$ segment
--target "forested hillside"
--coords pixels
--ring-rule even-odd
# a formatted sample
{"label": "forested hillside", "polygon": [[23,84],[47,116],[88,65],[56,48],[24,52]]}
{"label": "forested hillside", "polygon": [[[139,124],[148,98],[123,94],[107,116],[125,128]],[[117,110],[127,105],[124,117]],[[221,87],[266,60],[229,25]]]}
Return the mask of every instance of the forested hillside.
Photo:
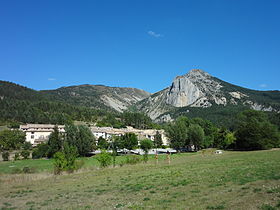
{"label": "forested hillside", "polygon": [[139,113],[130,113],[128,112],[120,113],[113,110],[106,110],[106,107],[98,109],[75,105],[70,104],[62,100],[58,100],[43,92],[39,92],[16,84],[10,82],[0,81],[0,120],[1,124],[20,123],[40,123],[63,124],[70,123],[74,121],[84,121],[90,123],[95,123],[99,126],[110,126],[118,128],[128,126],[132,126],[136,128],[151,128],[156,126],[147,115]]}
{"label": "forested hillside", "polygon": [[46,123],[63,124],[74,120],[93,121],[97,119],[99,115],[100,116],[104,115],[106,112],[102,110],[85,108],[71,105],[51,99],[47,96],[37,91],[9,82],[1,81],[0,84],[0,119],[2,123],[15,121],[16,122],[41,123]]}

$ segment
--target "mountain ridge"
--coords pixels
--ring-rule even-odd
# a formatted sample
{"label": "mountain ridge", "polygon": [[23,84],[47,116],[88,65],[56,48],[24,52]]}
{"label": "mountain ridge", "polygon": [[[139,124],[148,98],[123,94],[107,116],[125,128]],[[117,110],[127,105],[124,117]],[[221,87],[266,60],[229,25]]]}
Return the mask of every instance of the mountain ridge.
{"label": "mountain ridge", "polygon": [[76,105],[89,107],[94,108],[101,108],[112,109],[119,112],[123,112],[125,110],[130,106],[135,103],[149,96],[151,94],[141,89],[134,88],[120,87],[113,87],[102,85],[92,85],[87,84],[83,85],[79,85],[63,87],[57,89],[51,90],[47,90],[39,91],[56,100],[64,101],[71,104]]}
{"label": "mountain ridge", "polygon": [[[198,69],[194,69],[186,74],[174,78],[170,86],[156,93],[141,101],[136,103],[135,108],[149,115],[153,120],[160,121],[169,121],[173,119],[172,112],[179,112],[180,108],[191,107],[204,108],[208,108],[214,105],[228,106],[229,105],[236,105],[257,110],[268,111],[273,111],[280,112],[280,91],[262,91],[249,89],[234,85],[212,76],[203,70]],[[169,113],[166,115],[163,113]]]}
{"label": "mountain ridge", "polygon": [[[170,86],[152,94],[140,89],[123,87],[112,87],[100,84],[96,85],[86,84],[61,87],[53,90],[44,90],[38,91],[10,82],[0,81],[0,102],[4,108],[13,107],[13,101],[17,100],[17,107],[14,107],[14,116],[20,111],[28,119],[28,112],[36,113],[36,109],[44,109],[42,112],[45,118],[48,113],[57,112],[56,110],[51,111],[49,107],[58,107],[60,102],[68,110],[67,115],[74,119],[77,115],[79,119],[84,119],[78,113],[83,112],[87,119],[91,119],[90,115],[87,110],[95,115],[103,115],[98,110],[120,113],[125,111],[142,112],[146,114],[156,122],[168,122],[174,120],[179,116],[184,115],[191,117],[200,117],[215,121],[218,123],[226,118],[232,119],[234,114],[245,109],[251,109],[274,112],[280,113],[280,91],[276,90],[268,91],[263,91],[250,89],[235,85],[217,78],[202,70],[198,69],[194,69],[183,75],[175,77]],[[13,113],[5,114],[5,110],[2,110],[2,115],[13,118]],[[75,106],[83,109],[74,114],[69,110],[76,110]],[[43,101],[54,102],[55,104],[45,106]],[[59,113],[59,118],[65,118],[64,113]],[[20,107],[25,107],[33,111],[25,111]],[[29,101],[29,106],[25,101]]]}

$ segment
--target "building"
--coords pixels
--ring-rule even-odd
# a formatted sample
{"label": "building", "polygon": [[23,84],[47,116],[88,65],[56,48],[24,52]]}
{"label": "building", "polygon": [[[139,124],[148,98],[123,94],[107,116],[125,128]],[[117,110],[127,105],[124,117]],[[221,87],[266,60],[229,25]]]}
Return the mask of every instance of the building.
{"label": "building", "polygon": [[[114,136],[121,136],[127,133],[135,133],[137,136],[139,140],[148,139],[154,141],[156,133],[157,133],[158,131],[162,138],[163,144],[164,145],[168,145],[168,140],[163,130],[147,129],[148,130],[137,129],[127,126],[129,127],[118,129],[110,127],[101,127],[91,126],[90,129],[93,134],[97,140],[100,136],[101,137],[109,141]],[[53,132],[54,128],[56,125],[46,124],[28,124],[24,125],[20,125],[20,130],[22,130],[26,135],[26,141],[31,143],[34,147],[41,143],[47,142],[51,133]],[[63,125],[57,125],[59,131],[59,132],[64,133],[65,133],[65,126]]]}
{"label": "building", "polygon": [[168,145],[168,140],[164,132],[164,130],[148,129],[144,130],[140,129],[136,129],[132,127],[129,126],[125,128],[120,128],[120,129],[109,127],[101,127],[91,126],[90,128],[93,134],[96,138],[97,139],[100,137],[105,138],[103,139],[109,140],[114,136],[121,136],[127,133],[135,133],[137,136],[139,140],[148,139],[154,141],[156,133],[157,133],[158,131],[161,136],[163,143],[163,145]]}
{"label": "building", "polygon": [[[46,142],[49,138],[50,134],[54,131],[54,128],[56,125],[46,124],[28,124],[24,125],[20,125],[20,127],[19,129],[24,132],[25,132],[26,136],[26,142],[29,142],[33,145],[31,146],[36,146],[41,143]],[[65,126],[63,125],[57,125],[58,128],[59,132],[64,133],[65,133]]]}

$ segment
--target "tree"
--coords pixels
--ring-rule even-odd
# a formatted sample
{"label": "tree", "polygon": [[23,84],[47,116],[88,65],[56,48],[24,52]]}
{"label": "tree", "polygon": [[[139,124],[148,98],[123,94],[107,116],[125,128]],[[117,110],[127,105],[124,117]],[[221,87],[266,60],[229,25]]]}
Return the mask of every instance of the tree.
{"label": "tree", "polygon": [[76,162],[76,158],[78,154],[77,152],[77,148],[75,146],[71,146],[67,144],[69,143],[64,143],[62,151],[59,151],[54,154],[54,174],[58,175],[62,173],[62,171],[66,171],[69,173],[71,173],[78,169],[77,166]]}
{"label": "tree", "polygon": [[113,136],[110,146],[111,150],[112,148],[113,165],[115,168],[116,162],[116,156],[118,155],[117,150],[121,148],[123,148],[121,144],[122,144],[121,137],[119,136]]}
{"label": "tree", "polygon": [[69,145],[77,147],[79,156],[85,156],[89,153],[88,152],[92,151],[94,146],[95,146],[95,138],[89,128],[85,126],[81,125],[77,126],[73,125],[69,125],[65,127],[65,128],[66,133],[65,140]]}
{"label": "tree", "polygon": [[25,141],[25,133],[19,130],[4,130],[0,132],[0,150],[13,150],[20,149],[20,148]]}
{"label": "tree", "polygon": [[202,128],[200,128],[202,127],[196,124],[191,124],[193,125],[190,125],[188,132],[188,136],[190,144],[193,144],[194,145],[196,150],[200,150],[199,149],[201,146],[203,142],[204,138],[204,132]]}
{"label": "tree", "polygon": [[106,139],[104,139],[101,135],[98,139],[98,142],[97,147],[100,149],[108,149],[109,145],[109,144]]}
{"label": "tree", "polygon": [[54,174],[56,175],[60,175],[64,169],[66,165],[66,159],[64,153],[60,151],[59,151],[55,153],[53,157],[54,157]]}
{"label": "tree", "polygon": [[21,155],[24,159],[28,159],[30,155],[30,152],[27,150],[23,150],[22,152],[21,150]]}
{"label": "tree", "polygon": [[163,144],[162,138],[160,133],[157,131],[155,136],[154,139],[154,146],[157,148],[161,147]]}
{"label": "tree", "polygon": [[33,150],[32,155],[32,159],[38,159],[43,157],[47,157],[47,156],[49,149],[49,145],[46,143],[42,143],[40,144]]}
{"label": "tree", "polygon": [[98,154],[96,158],[97,158],[98,162],[99,162],[101,167],[103,168],[109,166],[111,164],[112,158],[110,154],[104,150],[101,150],[103,151],[99,154]]}
{"label": "tree", "polygon": [[228,132],[225,137],[224,146],[224,148],[227,148],[235,143],[236,139],[236,138],[233,132]]}
{"label": "tree", "polygon": [[53,158],[54,154],[62,149],[62,137],[59,132],[57,125],[56,127],[55,125],[54,130],[50,135],[48,142],[48,146],[49,146],[47,154],[47,157],[51,158],[52,156]]}
{"label": "tree", "polygon": [[153,144],[153,142],[149,139],[145,139],[140,142],[140,147],[144,152],[145,153],[144,156],[144,162],[147,162],[148,158],[148,151],[152,148]]}
{"label": "tree", "polygon": [[32,144],[29,142],[24,142],[23,146],[22,144],[22,149],[25,150],[31,150],[32,148]]}
{"label": "tree", "polygon": [[134,113],[130,112],[124,112],[121,116],[122,119],[124,124],[127,125],[131,126],[135,128],[142,129],[146,129],[151,127],[152,125],[152,120],[147,115],[143,113],[139,113],[135,112]]}
{"label": "tree", "polygon": [[183,147],[188,144],[188,133],[189,119],[186,117],[180,117],[173,123],[171,123],[165,127],[165,129],[166,133],[170,140],[170,146],[177,150]]}
{"label": "tree", "polygon": [[190,124],[190,122],[188,118],[186,117],[179,117],[175,122],[168,125],[165,128],[166,133],[170,140],[170,146],[177,150],[189,144],[188,139],[188,128]]}
{"label": "tree", "polygon": [[207,148],[213,145],[215,137],[216,134],[218,129],[211,121],[202,119],[203,118],[193,118],[191,121],[192,124],[197,124],[203,128],[204,134],[205,135],[203,141],[200,147]]}
{"label": "tree", "polygon": [[264,149],[268,149],[274,147],[280,147],[280,140],[279,133],[276,126],[272,124],[268,121],[267,115],[263,112],[251,110],[247,110],[239,114],[237,128],[235,136],[236,136],[236,149],[249,150]]}
{"label": "tree", "polygon": [[136,135],[137,134],[131,133],[126,133],[122,136],[121,137],[121,141],[122,141],[121,145],[122,147],[127,149],[130,150],[131,150],[137,147],[138,145],[138,139]]}
{"label": "tree", "polygon": [[77,169],[76,161],[77,155],[78,157],[78,152],[76,147],[74,146],[68,145],[67,141],[66,143],[64,143],[63,147],[63,151],[65,158],[66,162],[65,166],[65,170],[66,170],[70,173],[75,172],[73,171]]}

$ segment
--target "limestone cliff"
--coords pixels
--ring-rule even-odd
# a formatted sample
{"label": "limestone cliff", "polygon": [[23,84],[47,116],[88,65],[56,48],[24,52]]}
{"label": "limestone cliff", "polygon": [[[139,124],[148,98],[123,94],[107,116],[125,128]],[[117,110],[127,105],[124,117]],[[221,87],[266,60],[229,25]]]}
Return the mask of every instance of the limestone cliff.
{"label": "limestone cliff", "polygon": [[280,94],[279,91],[257,91],[248,89],[233,85],[218,79],[199,69],[194,69],[184,75],[177,76],[173,81],[170,87],[156,93],[141,101],[136,104],[137,109],[146,113],[154,120],[163,121],[168,121],[172,120],[172,112],[180,112],[179,108],[190,107],[207,108],[215,105],[224,107],[228,105],[235,105],[244,106],[255,110],[272,111],[280,111],[279,102],[275,103],[275,97],[279,98]]}

